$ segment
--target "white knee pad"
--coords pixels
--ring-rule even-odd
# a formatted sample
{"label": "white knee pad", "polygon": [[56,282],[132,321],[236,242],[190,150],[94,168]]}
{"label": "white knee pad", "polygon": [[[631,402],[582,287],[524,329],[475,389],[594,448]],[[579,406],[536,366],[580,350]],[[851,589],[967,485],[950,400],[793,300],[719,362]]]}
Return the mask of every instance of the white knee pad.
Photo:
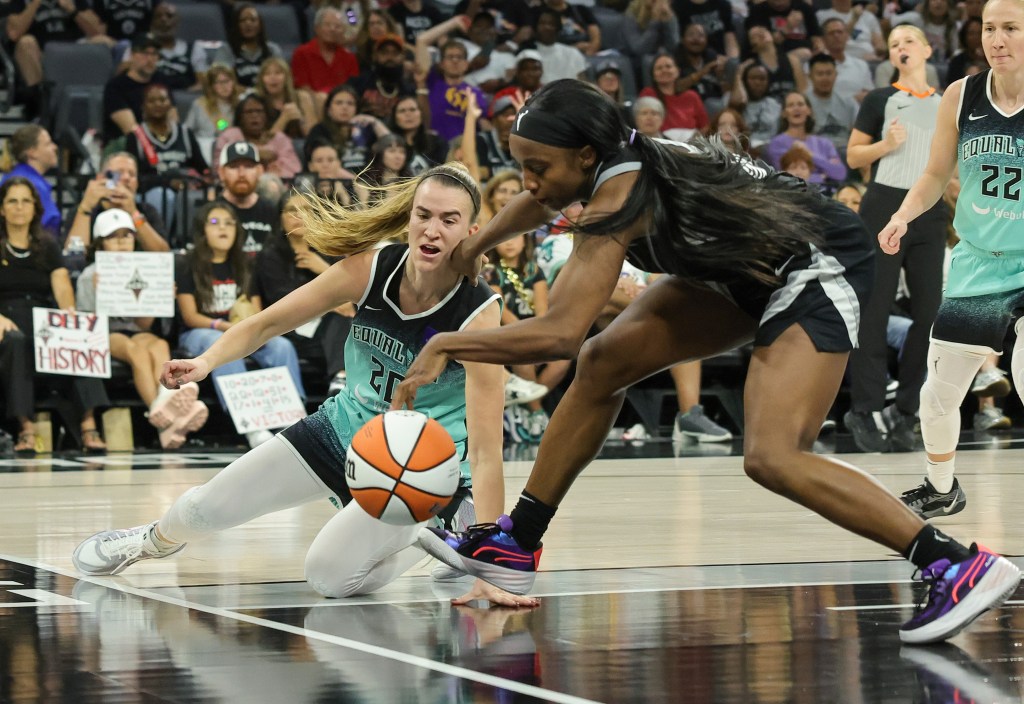
{"label": "white knee pad", "polygon": [[202,503],[203,488],[207,485],[202,485],[191,488],[182,494],[172,505],[159,524],[160,533],[167,539],[183,543],[191,542],[214,532],[217,528],[212,524],[207,516]]}
{"label": "white knee pad", "polygon": [[987,357],[993,350],[985,346],[964,344],[932,339],[928,350],[928,373],[920,394],[920,411],[921,429],[926,451],[933,454],[946,454],[955,451],[959,436],[961,420],[959,411],[961,403],[969,390],[975,376]]}
{"label": "white knee pad", "polygon": [[1011,376],[1015,387],[1019,396],[1024,400],[1024,316],[1015,323],[1014,329],[1017,337],[1011,357]]}

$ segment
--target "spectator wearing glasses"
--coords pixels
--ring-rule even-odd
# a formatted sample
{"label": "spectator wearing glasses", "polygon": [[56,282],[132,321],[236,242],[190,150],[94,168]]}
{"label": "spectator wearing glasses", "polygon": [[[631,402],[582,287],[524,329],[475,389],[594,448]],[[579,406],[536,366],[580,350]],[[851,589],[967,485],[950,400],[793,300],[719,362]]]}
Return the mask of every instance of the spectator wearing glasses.
{"label": "spectator wearing glasses", "polygon": [[[238,321],[239,299],[249,293],[251,278],[251,258],[242,251],[242,231],[233,207],[222,201],[215,201],[200,207],[193,224],[193,248],[175,268],[176,294],[182,329],[178,342],[186,357],[196,357],[204,352]],[[283,337],[274,337],[250,355],[262,368],[283,366],[288,369],[300,397],[305,397],[295,347]],[[210,375],[215,379],[224,374],[246,372],[245,362],[240,359],[220,367]],[[254,431],[247,434],[247,439],[253,447],[273,437],[269,431]],[[219,386],[214,384],[222,407],[227,408]]]}
{"label": "spectator wearing glasses", "polygon": [[468,57],[466,46],[454,39],[445,41],[440,48],[440,60],[436,66],[431,65],[430,46],[448,34],[468,27],[469,19],[465,16],[456,16],[420,34],[416,40],[416,65],[418,73],[426,75],[426,96],[431,118],[431,128],[448,142],[463,133],[467,104],[465,93],[467,87],[475,93],[477,104],[481,109],[486,109],[486,100],[479,88],[470,85],[464,80],[468,69]]}
{"label": "spectator wearing glasses", "polygon": [[214,145],[213,162],[220,163],[220,155],[223,148],[234,142],[249,142],[255,146],[266,171],[283,179],[290,179],[301,171],[301,164],[290,139],[282,133],[274,133],[270,132],[269,107],[262,97],[252,92],[240,100],[235,112],[235,125],[222,132]]}

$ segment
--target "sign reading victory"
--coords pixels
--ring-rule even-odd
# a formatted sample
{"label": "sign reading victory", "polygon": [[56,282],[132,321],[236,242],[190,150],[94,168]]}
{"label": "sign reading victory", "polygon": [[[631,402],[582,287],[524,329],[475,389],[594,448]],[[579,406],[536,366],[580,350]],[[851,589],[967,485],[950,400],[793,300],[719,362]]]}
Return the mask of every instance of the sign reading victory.
{"label": "sign reading victory", "polygon": [[242,434],[257,430],[283,428],[308,415],[286,367],[273,367],[244,373],[219,376],[216,379],[237,431]]}

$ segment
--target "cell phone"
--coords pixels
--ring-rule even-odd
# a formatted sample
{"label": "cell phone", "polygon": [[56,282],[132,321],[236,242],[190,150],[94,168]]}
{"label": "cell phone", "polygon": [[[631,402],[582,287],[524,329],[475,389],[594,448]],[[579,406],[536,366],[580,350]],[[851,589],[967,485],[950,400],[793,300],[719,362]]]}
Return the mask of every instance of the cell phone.
{"label": "cell phone", "polygon": [[116,172],[108,170],[104,173],[107,179],[106,184],[107,189],[114,189],[118,184],[121,176],[120,172]]}

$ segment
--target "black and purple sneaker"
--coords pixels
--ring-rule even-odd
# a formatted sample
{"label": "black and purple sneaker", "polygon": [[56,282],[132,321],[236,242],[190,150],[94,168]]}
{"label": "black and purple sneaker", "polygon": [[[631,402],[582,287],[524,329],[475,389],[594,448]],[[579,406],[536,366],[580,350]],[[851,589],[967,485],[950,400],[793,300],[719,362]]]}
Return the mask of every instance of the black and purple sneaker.
{"label": "black and purple sneaker", "polygon": [[419,533],[419,544],[428,553],[451,567],[477,577],[513,594],[526,594],[533,586],[542,549],[539,545],[534,552],[525,550],[519,546],[509,533],[513,525],[509,516],[501,515],[495,523],[469,526],[465,532],[457,533],[434,527],[424,527]]}
{"label": "black and purple sneaker", "polygon": [[914,616],[901,627],[900,638],[903,643],[922,644],[944,641],[964,629],[986,610],[997,607],[1013,594],[1021,578],[1021,571],[1008,560],[973,543],[970,557],[956,564],[944,559],[935,562],[922,571],[921,578],[929,587],[927,598],[918,608]]}

